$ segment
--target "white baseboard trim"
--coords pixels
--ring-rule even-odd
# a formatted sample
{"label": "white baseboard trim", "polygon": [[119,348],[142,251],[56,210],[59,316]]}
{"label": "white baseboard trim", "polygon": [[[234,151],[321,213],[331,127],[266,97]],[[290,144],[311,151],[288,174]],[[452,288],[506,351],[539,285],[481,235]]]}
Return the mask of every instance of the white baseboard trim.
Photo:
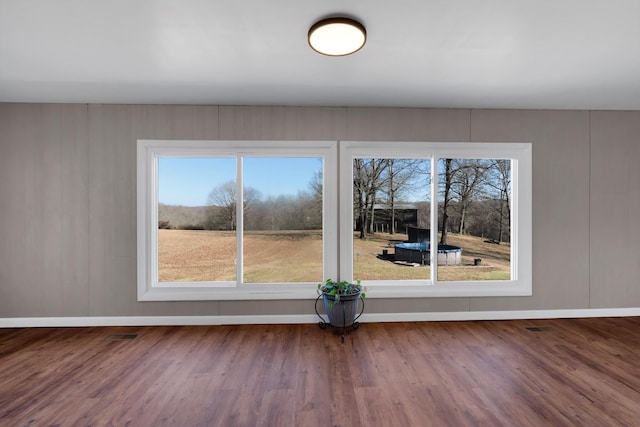
{"label": "white baseboard trim", "polygon": [[[299,315],[253,315],[231,316],[106,316],[84,317],[32,317],[0,318],[0,328],[55,327],[127,326],[163,326],[208,325],[258,324],[298,324],[317,323],[319,320],[317,316],[309,314]],[[631,317],[640,316],[640,307],[634,308],[575,309],[561,310],[531,310],[497,311],[449,312],[400,313],[365,313],[359,320],[364,323],[379,322],[453,321],[498,320],[568,318],[607,317]]]}
{"label": "white baseboard trim", "polygon": [[379,313],[365,314],[361,317],[363,322],[400,322],[423,321],[465,321],[488,320],[510,320],[533,319],[576,318],[607,317],[631,317],[640,316],[640,308],[632,308],[583,309],[547,310],[524,310],[502,311],[485,311],[451,312],[407,313]]}

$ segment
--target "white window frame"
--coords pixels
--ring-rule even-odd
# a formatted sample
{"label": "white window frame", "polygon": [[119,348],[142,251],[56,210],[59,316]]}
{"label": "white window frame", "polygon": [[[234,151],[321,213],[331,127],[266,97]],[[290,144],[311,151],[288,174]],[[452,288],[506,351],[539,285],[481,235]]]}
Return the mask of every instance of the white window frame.
{"label": "white window frame", "polygon": [[[138,273],[137,288],[139,301],[218,300],[305,299],[315,298],[317,283],[282,283],[252,284],[242,283],[241,265],[237,268],[237,282],[159,282],[157,278],[157,254],[158,158],[163,157],[323,157],[323,278],[353,280],[353,158],[423,158],[432,160],[432,195],[431,224],[437,224],[437,201],[438,187],[437,158],[499,158],[512,160],[511,280],[503,281],[437,282],[437,263],[432,259],[431,278],[427,280],[370,281],[362,282],[368,287],[367,298],[514,296],[532,296],[532,148],[530,143],[456,143],[355,141],[213,141],[138,140],[137,153],[137,209]],[[242,251],[242,236],[241,232],[242,206],[238,203],[238,254]],[[437,241],[437,227],[431,226],[431,241]],[[242,162],[238,161],[237,175],[242,175]],[[236,179],[240,190],[236,193],[242,198],[240,179]]]}
{"label": "white window frame", "polygon": [[[213,157],[228,157],[237,159],[236,181],[238,186],[237,196],[242,200],[242,157],[314,157],[323,158],[323,277],[337,277],[337,250],[338,245],[337,226],[338,222],[337,193],[337,141],[211,141],[137,140],[137,262],[138,272],[137,289],[138,301],[217,300],[303,299],[307,299],[315,295],[317,283],[243,283],[242,278],[242,262],[237,262],[237,281],[221,282],[159,282],[158,277],[158,159],[164,157],[178,158]],[[243,235],[242,230],[242,204],[238,202],[237,253],[242,254]]]}
{"label": "white window frame", "polygon": [[[438,180],[437,159],[447,158],[466,159],[512,159],[511,242],[511,280],[491,281],[437,281],[436,251],[431,251],[431,278],[423,280],[371,280],[362,282],[368,289],[367,298],[431,297],[526,296],[532,295],[532,148],[530,143],[450,143],[342,141],[339,148],[340,174],[340,279],[351,281],[358,278],[353,276],[353,159],[358,158],[414,158],[431,159],[431,224],[437,224]],[[437,226],[431,226],[431,242],[437,242]]]}

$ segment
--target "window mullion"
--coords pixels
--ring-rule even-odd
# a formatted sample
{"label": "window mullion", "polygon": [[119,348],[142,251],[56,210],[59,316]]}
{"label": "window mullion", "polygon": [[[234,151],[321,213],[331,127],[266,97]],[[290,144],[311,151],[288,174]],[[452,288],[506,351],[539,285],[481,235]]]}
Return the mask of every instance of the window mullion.
{"label": "window mullion", "polygon": [[438,248],[438,239],[437,235],[438,229],[438,165],[439,160],[436,156],[432,156],[431,161],[431,190],[430,213],[430,272],[431,276],[430,278],[433,285],[437,284],[437,271],[438,267],[437,258],[437,249],[433,251],[433,247]]}
{"label": "window mullion", "polygon": [[236,283],[238,287],[244,285],[243,269],[244,265],[244,253],[243,249],[244,235],[244,218],[243,214],[244,210],[243,169],[243,155],[237,155],[236,196],[236,255]]}

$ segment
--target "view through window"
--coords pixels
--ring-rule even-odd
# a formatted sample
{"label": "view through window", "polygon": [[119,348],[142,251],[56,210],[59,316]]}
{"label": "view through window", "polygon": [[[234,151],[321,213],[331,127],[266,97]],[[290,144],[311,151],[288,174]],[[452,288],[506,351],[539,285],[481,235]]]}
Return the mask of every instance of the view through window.
{"label": "view through window", "polygon": [[511,220],[510,211],[511,189],[511,161],[507,159],[448,159],[438,159],[438,266],[438,281],[486,280],[511,280]]}
{"label": "view through window", "polygon": [[[159,158],[158,163],[158,276],[159,282],[221,282],[236,281],[238,271],[243,271],[243,283],[297,282],[320,282],[323,276],[323,205],[322,158],[264,157],[243,157],[242,202],[238,193],[236,158]],[[238,241],[242,239],[242,252],[238,253]],[[240,211],[242,221],[237,220]]]}
{"label": "view through window", "polygon": [[238,299],[305,298],[314,294],[317,284],[329,278],[336,280],[362,280],[365,285],[375,286],[381,297],[531,295],[531,143],[458,143],[294,141],[138,141],[138,295],[140,300]]}
{"label": "view through window", "polygon": [[[354,220],[353,249],[353,277],[364,280],[401,280],[430,279],[432,258],[431,249],[431,160],[404,158],[354,158],[353,163],[353,216]],[[510,258],[510,221],[511,175],[510,160],[498,159],[437,159],[438,188],[437,207],[437,252],[434,256],[438,264],[437,279],[441,281],[494,280],[509,280],[511,271]]]}
{"label": "view through window", "polygon": [[[223,197],[214,189],[226,189],[227,203],[235,203],[234,184],[236,173],[236,160],[232,158],[159,158],[158,163],[158,278],[160,282],[236,281],[236,234],[233,217],[234,213],[216,205],[218,197]],[[221,217],[224,213],[231,216],[224,224]]]}
{"label": "view through window", "polygon": [[[430,279],[429,261],[427,252],[415,245],[429,242],[431,186],[431,160],[420,159],[364,158],[355,158],[353,162],[353,216],[354,220],[353,241],[354,256],[353,261],[353,275],[360,280],[393,280]],[[425,268],[409,268],[418,265]],[[403,257],[399,255],[411,255]]]}

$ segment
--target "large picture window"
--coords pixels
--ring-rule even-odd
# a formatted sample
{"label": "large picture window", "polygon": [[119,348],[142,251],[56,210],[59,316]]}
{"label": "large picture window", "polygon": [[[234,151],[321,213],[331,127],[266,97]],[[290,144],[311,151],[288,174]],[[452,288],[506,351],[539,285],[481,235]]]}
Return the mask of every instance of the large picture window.
{"label": "large picture window", "polygon": [[336,194],[336,164],[337,142],[266,142],[138,141],[138,152],[138,239],[139,265],[138,296],[140,300],[239,299],[290,296],[307,297],[311,288],[328,276],[337,277],[337,210],[331,198]]}
{"label": "large picture window", "polygon": [[138,300],[168,300],[313,298],[317,284],[326,279],[360,280],[369,288],[368,297],[531,295],[531,144],[506,143],[457,143],[222,141],[138,141]]}
{"label": "large picture window", "polygon": [[368,296],[392,297],[415,296],[482,296],[531,295],[531,145],[523,143],[484,143],[340,142],[340,243],[341,247],[340,276],[342,280],[360,280],[369,287]]}

